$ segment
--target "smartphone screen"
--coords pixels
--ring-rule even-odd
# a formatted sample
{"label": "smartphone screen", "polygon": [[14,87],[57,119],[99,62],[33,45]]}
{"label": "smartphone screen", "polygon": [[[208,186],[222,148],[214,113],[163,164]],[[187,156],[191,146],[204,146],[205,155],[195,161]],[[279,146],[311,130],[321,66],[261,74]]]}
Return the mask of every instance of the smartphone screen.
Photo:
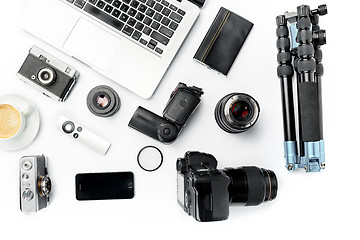
{"label": "smartphone screen", "polygon": [[134,176],[132,172],[115,172],[111,173],[92,173],[76,174],[76,200],[99,200],[122,199],[132,199],[134,196]]}

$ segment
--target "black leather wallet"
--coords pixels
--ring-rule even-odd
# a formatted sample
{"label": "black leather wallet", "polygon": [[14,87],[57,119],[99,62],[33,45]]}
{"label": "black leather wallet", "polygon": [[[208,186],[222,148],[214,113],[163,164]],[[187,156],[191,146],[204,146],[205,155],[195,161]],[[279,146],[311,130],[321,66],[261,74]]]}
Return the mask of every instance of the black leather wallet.
{"label": "black leather wallet", "polygon": [[234,61],[253,26],[253,23],[230,11],[222,7],[219,11],[216,17],[206,35],[195,55],[194,59],[223,74],[227,75]]}

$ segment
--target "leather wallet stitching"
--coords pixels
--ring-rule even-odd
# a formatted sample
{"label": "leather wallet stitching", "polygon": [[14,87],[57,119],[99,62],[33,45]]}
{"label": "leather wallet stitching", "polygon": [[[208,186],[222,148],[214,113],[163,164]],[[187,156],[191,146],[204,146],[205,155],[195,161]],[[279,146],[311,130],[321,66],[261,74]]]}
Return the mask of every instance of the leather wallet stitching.
{"label": "leather wallet stitching", "polygon": [[228,10],[224,17],[222,21],[217,30],[217,31],[213,37],[213,38],[206,50],[204,54],[202,60],[201,58],[201,62],[204,62],[213,46],[215,42],[223,28],[229,17],[231,12],[229,11]]}

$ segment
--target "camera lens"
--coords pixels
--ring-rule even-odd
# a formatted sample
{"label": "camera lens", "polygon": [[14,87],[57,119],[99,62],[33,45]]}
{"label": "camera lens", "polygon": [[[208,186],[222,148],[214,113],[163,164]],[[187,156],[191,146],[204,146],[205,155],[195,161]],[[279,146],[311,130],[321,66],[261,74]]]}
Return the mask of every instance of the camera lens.
{"label": "camera lens", "polygon": [[108,117],[112,116],[116,114],[120,108],[121,103],[118,95],[115,90],[107,86],[101,85],[103,86],[98,86],[91,90],[88,95],[87,98],[87,105],[90,111],[97,116],[102,117]]}
{"label": "camera lens", "polygon": [[50,193],[51,189],[51,181],[49,177],[47,176],[40,176],[38,182],[39,194],[41,197],[45,195],[48,195]]}
{"label": "camera lens", "polygon": [[256,100],[250,96],[246,94],[242,93],[231,93],[222,98],[217,104],[215,110],[215,117],[216,121],[220,128],[229,133],[240,133],[245,131],[252,127],[256,122],[259,116],[260,110],[259,106]]}
{"label": "camera lens", "polygon": [[253,167],[243,167],[234,169],[232,168],[227,168],[222,171],[230,178],[231,182],[228,189],[231,203],[242,203],[246,206],[255,206],[260,204],[263,202],[270,201],[276,198],[278,186],[277,181],[276,175],[273,171],[261,168]]}
{"label": "camera lens", "polygon": [[43,68],[38,72],[37,77],[41,84],[44,85],[50,85],[55,81],[56,77],[56,73],[52,68],[48,67],[44,68]]}

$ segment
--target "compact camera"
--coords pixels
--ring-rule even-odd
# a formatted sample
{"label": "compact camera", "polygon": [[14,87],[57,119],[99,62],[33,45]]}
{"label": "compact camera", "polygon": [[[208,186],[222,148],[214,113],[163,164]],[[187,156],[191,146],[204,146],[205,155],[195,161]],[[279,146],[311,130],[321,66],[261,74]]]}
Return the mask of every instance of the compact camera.
{"label": "compact camera", "polygon": [[36,212],[42,209],[47,207],[49,203],[49,196],[51,189],[51,181],[48,175],[47,166],[47,158],[42,155],[37,156],[26,156],[21,158],[20,163],[20,207],[21,211],[25,213],[29,213]]}
{"label": "compact camera", "polygon": [[79,76],[79,73],[73,68],[63,62],[59,60],[37,47],[33,46],[30,50],[28,55],[20,69],[17,75],[19,79],[33,86],[43,92],[43,94],[58,101],[65,101]]}
{"label": "compact camera", "polygon": [[222,170],[217,169],[217,161],[214,156],[205,153],[195,152],[187,152],[184,157],[177,160],[177,167],[178,175],[177,179],[178,203],[189,215],[193,216],[196,220],[201,222],[225,220],[229,215],[229,207],[231,203],[240,203],[246,206],[256,206],[263,202],[272,200],[276,198],[278,186],[276,176],[273,171],[256,167],[226,168]]}
{"label": "compact camera", "polygon": [[172,93],[168,102],[163,112],[163,118],[141,107],[137,109],[129,123],[129,126],[163,143],[170,143],[174,142],[191,115],[197,107],[201,100],[200,98],[203,93],[202,89],[194,86],[190,87],[183,83],[179,83],[176,88]]}

